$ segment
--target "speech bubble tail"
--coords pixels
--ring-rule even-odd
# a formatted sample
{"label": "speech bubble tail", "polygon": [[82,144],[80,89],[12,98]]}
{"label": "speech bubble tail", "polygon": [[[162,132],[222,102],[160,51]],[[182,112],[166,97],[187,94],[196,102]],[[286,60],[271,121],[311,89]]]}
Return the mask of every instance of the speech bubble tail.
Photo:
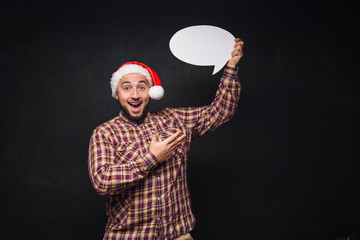
{"label": "speech bubble tail", "polygon": [[214,75],[222,69],[224,65],[214,65],[214,69],[212,75]]}

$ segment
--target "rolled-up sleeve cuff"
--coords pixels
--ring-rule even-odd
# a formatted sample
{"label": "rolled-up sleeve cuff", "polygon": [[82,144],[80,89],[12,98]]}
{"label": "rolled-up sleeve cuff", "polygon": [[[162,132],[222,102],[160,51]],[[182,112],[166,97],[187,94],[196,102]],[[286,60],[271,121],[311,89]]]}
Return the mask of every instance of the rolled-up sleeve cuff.
{"label": "rolled-up sleeve cuff", "polygon": [[235,77],[235,79],[238,71],[238,68],[237,67],[235,68],[227,66],[225,66],[224,70],[224,74],[228,77]]}
{"label": "rolled-up sleeve cuff", "polygon": [[228,80],[233,81],[240,83],[237,73],[238,71],[238,67],[234,68],[233,67],[225,66],[223,74],[223,78]]}

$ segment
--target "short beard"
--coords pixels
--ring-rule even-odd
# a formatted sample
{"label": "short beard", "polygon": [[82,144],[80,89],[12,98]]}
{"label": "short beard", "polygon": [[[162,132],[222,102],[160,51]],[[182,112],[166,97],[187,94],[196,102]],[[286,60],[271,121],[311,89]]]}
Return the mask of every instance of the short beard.
{"label": "short beard", "polygon": [[147,103],[144,108],[140,116],[138,117],[131,116],[131,115],[127,109],[128,108],[124,108],[120,103],[120,109],[124,114],[126,118],[133,122],[137,123],[141,123],[145,118],[147,116],[149,103]]}

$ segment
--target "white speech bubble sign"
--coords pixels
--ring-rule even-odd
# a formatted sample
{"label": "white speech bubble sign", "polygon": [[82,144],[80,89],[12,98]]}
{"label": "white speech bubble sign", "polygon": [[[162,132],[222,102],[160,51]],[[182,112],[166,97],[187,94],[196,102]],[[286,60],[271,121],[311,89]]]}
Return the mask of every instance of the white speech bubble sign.
{"label": "white speech bubble sign", "polygon": [[185,28],[180,30],[173,35],[170,41],[169,46],[172,53],[180,60],[193,65],[204,66],[214,66],[213,75],[220,71],[231,57],[231,53],[233,50],[235,42],[234,41],[235,37],[227,31],[219,27],[208,25],[198,25]]}

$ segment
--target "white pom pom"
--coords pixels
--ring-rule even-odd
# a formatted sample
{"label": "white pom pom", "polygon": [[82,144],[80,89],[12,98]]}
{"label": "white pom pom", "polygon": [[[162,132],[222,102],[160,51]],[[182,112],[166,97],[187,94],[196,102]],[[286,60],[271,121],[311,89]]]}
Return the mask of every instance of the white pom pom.
{"label": "white pom pom", "polygon": [[155,100],[160,100],[164,95],[164,89],[160,86],[154,86],[149,89],[149,94],[150,98],[154,99]]}

